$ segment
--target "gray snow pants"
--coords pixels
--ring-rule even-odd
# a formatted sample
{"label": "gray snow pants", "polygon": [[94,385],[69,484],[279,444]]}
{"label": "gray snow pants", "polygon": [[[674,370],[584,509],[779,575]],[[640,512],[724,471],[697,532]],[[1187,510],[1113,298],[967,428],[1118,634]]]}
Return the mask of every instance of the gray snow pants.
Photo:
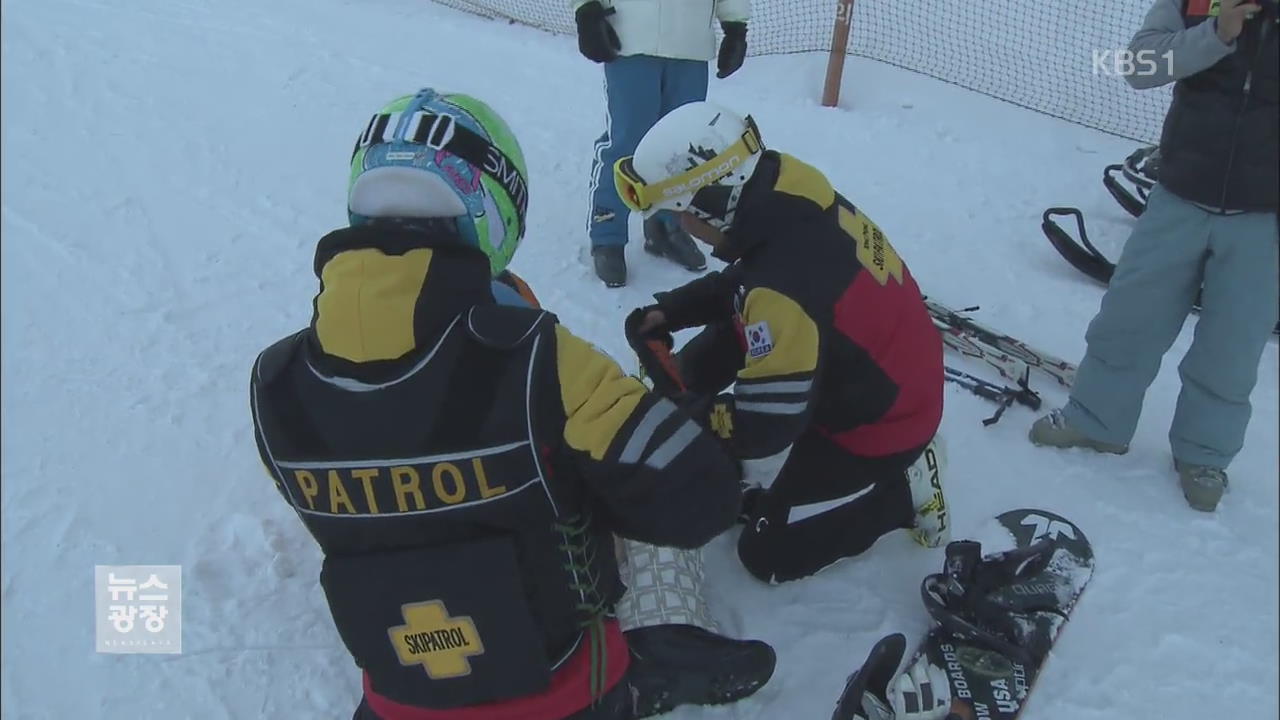
{"label": "gray snow pants", "polygon": [[1094,440],[1127,445],[1135,432],[1145,392],[1157,374],[1161,360],[1177,336],[1203,283],[1202,309],[1191,346],[1178,367],[1182,384],[1169,434],[1173,456],[1184,463],[1226,468],[1241,448],[1251,413],[1250,395],[1256,383],[1260,356],[1275,327],[1280,291],[1280,235],[1276,213],[1255,212],[1225,215],[1208,212],[1157,185],[1123,250],[1114,275],[1086,335],[1087,345],[1064,416],[1069,424]]}

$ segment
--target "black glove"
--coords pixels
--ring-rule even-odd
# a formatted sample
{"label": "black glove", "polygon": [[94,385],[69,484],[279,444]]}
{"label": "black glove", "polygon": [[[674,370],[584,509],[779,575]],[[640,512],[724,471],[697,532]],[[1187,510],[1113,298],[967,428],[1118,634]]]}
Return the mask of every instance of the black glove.
{"label": "black glove", "polygon": [[662,327],[651,329],[642,334],[637,330],[645,317],[655,306],[649,306],[633,310],[624,321],[624,333],[629,344],[637,356],[643,375],[650,378],[655,392],[669,398],[675,398],[684,394],[686,390],[679,368],[672,353],[674,338],[666,328]]}
{"label": "black glove", "polygon": [[596,63],[605,63],[616,59],[620,50],[620,42],[615,31],[607,20],[607,16],[615,11],[611,8],[607,10],[596,0],[591,0],[578,8],[575,14],[577,29],[579,49],[582,55]]}
{"label": "black glove", "polygon": [[717,78],[723,79],[729,76],[741,67],[744,61],[747,48],[746,36],[747,32],[747,26],[746,22],[737,21],[721,22],[724,37],[719,48]]}

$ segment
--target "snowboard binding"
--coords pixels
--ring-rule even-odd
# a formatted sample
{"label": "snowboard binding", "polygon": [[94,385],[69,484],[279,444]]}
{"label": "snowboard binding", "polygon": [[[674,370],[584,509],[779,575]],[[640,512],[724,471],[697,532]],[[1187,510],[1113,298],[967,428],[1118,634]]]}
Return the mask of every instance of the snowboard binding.
{"label": "snowboard binding", "polygon": [[961,641],[990,649],[1026,665],[1031,665],[1039,660],[1029,646],[1028,624],[1020,620],[1031,613],[1044,612],[1062,615],[1053,598],[1041,598],[1047,583],[1037,583],[1034,590],[1010,593],[1001,591],[1036,580],[1044,574],[1054,553],[1054,546],[1047,539],[1023,548],[983,557],[978,541],[954,541],[947,546],[943,572],[927,576],[921,586],[922,599],[933,620],[944,630]]}
{"label": "snowboard binding", "polygon": [[951,702],[949,685],[944,671],[931,663],[926,657],[919,656],[899,675],[898,670],[906,651],[906,640],[904,634],[897,633],[881,638],[873,647],[863,665],[849,677],[831,720],[942,720]]}
{"label": "snowboard binding", "polygon": [[[1085,230],[1083,215],[1079,209],[1071,207],[1051,207],[1042,214],[1042,230],[1051,243],[1070,264],[1099,282],[1108,283],[1114,271],[1114,263],[1091,243]],[[1149,194],[1158,182],[1160,159],[1159,146],[1147,146],[1135,150],[1122,163],[1109,165],[1104,168],[1103,185],[1124,210],[1134,217],[1139,217],[1145,210]],[[1061,216],[1074,217],[1079,241],[1074,239],[1052,218]],[[1129,185],[1120,182],[1117,175],[1123,178]]]}
{"label": "snowboard binding", "polygon": [[[1160,158],[1158,146],[1147,146],[1139,149],[1129,155],[1122,164],[1107,165],[1104,169],[1103,184],[1124,210],[1136,217],[1140,216],[1145,208],[1148,196],[1158,180]],[[1132,191],[1120,183],[1115,176],[1117,172],[1134,187]]]}

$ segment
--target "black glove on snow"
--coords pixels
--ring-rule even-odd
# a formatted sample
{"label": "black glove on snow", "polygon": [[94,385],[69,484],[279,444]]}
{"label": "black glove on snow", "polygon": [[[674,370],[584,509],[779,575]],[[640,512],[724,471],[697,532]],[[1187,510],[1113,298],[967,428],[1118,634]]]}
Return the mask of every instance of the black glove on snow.
{"label": "black glove on snow", "polygon": [[721,25],[724,35],[719,49],[717,78],[723,79],[729,76],[741,67],[744,61],[747,48],[746,36],[747,32],[747,23],[738,21],[722,22]]}
{"label": "black glove on snow", "polygon": [[616,59],[620,50],[620,42],[615,31],[607,20],[607,16],[615,11],[611,8],[607,10],[596,0],[591,0],[578,8],[575,14],[577,29],[579,49],[583,56],[597,63],[605,63]]}
{"label": "black glove on snow", "polygon": [[643,374],[652,380],[654,392],[669,398],[681,396],[686,390],[680,371],[672,353],[674,339],[670,332],[664,328],[655,328],[641,334],[638,329],[648,312],[657,308],[653,305],[633,310],[624,321],[624,332],[629,344],[636,354]]}

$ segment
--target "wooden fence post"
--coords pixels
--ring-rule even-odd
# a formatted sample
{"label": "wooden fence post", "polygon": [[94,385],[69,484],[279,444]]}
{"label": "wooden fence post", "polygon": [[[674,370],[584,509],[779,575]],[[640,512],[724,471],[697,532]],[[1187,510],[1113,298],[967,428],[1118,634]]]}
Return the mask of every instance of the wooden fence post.
{"label": "wooden fence post", "polygon": [[853,0],[837,0],[837,10],[833,29],[830,53],[823,92],[822,105],[828,107],[834,107],[838,104],[844,64],[846,58],[848,41],[852,19]]}

